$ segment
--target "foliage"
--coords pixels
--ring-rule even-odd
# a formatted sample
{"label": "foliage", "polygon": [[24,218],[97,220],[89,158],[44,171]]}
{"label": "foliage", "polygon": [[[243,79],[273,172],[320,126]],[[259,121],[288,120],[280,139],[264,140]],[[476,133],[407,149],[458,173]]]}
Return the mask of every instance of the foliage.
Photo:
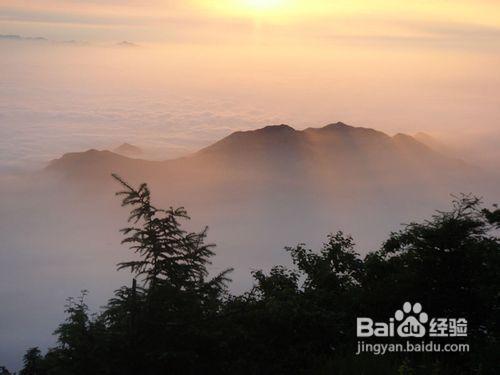
{"label": "foliage", "polygon": [[[131,285],[120,288],[99,315],[90,316],[85,301],[86,291],[76,300],[70,299],[66,308],[67,319],[56,331],[58,345],[42,357],[38,348],[30,349],[24,359],[25,366],[21,374],[352,374],[494,374],[499,347],[500,271],[500,240],[498,236],[500,212],[496,206],[491,210],[484,208],[480,200],[472,196],[461,196],[455,200],[450,212],[438,212],[428,221],[406,225],[402,230],[391,234],[380,250],[370,253],[363,259],[355,252],[353,239],[340,232],[329,236],[322,248],[316,252],[302,244],[286,248],[294,266],[275,266],[269,272],[257,271],[253,273],[255,284],[248,292],[235,296],[227,293],[227,270],[210,279],[207,268],[214,253],[213,246],[205,244],[207,229],[197,233],[185,232],[180,223],[189,218],[183,208],[158,209],[151,202],[150,191],[145,183],[136,190],[115,175],[124,188],[120,194],[123,205],[131,207],[130,226],[124,229],[125,241],[136,254],[136,259],[119,264],[118,268],[130,270],[133,276]],[[473,351],[469,354],[432,355],[388,354],[384,356],[356,355],[355,316],[367,316],[385,320],[407,300],[421,302],[428,313],[437,316],[467,317],[469,321],[469,342]]]}
{"label": "foliage", "polygon": [[44,361],[40,350],[38,347],[34,347],[27,350],[27,351],[23,358],[23,362],[24,368],[20,371],[20,375],[34,375],[45,374],[45,370]]}

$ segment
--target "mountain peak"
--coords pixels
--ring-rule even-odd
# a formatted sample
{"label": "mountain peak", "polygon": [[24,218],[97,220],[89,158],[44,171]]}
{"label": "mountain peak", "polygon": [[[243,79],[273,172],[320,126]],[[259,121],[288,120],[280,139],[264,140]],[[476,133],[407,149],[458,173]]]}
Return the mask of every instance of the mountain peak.
{"label": "mountain peak", "polygon": [[332,123],[319,128],[313,127],[308,128],[304,131],[318,131],[322,132],[326,131],[345,132],[356,130],[369,130],[366,128],[361,128],[352,126],[342,122],[335,122],[337,123]]}
{"label": "mountain peak", "polygon": [[309,128],[312,129],[323,131],[348,131],[352,130],[357,129],[359,129],[355,127],[347,124],[343,122],[338,122],[334,123],[331,123],[325,126],[318,128]]}
{"label": "mountain peak", "polygon": [[305,130],[305,132],[314,133],[324,135],[340,137],[344,139],[349,138],[356,138],[360,139],[365,138],[375,139],[376,138],[380,140],[386,141],[391,138],[386,134],[373,128],[359,127],[349,125],[342,122],[335,122],[319,128],[309,128]]}
{"label": "mountain peak", "polygon": [[343,129],[341,128],[347,129],[351,129],[355,127],[351,126],[339,121],[339,122],[329,124],[323,127],[323,129],[328,129],[332,128]]}
{"label": "mountain peak", "polygon": [[265,132],[269,133],[288,132],[295,132],[296,130],[290,126],[285,124],[281,124],[279,125],[272,125],[266,126],[263,128],[256,130],[259,131]]}

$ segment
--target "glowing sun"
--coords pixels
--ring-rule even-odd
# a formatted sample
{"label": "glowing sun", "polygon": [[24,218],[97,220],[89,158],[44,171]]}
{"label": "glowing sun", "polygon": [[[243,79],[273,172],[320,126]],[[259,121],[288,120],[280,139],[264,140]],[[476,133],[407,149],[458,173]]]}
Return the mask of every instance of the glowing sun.
{"label": "glowing sun", "polygon": [[279,7],[284,5],[285,0],[242,0],[243,5],[251,9],[253,9],[259,11],[263,11],[275,9]]}

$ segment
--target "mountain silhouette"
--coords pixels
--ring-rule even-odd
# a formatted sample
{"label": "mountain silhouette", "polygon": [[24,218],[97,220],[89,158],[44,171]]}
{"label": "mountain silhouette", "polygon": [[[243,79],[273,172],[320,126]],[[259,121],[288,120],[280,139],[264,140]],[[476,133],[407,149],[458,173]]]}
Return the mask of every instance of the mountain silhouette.
{"label": "mountain silhouette", "polygon": [[389,183],[397,181],[406,182],[424,179],[462,176],[474,169],[460,160],[448,157],[432,149],[409,135],[399,134],[393,137],[374,129],[350,126],[340,122],[320,128],[310,128],[303,130],[296,130],[287,125],[277,125],[249,131],[238,131],[195,153],[182,158],[158,162],[128,158],[123,151],[130,151],[135,146],[123,145],[115,152],[91,150],[80,153],[71,153],[51,162],[47,170],[72,179],[79,178],[96,180],[109,177],[110,173],[118,173],[133,179],[160,180],[169,176],[170,182],[197,176],[210,180],[230,180],[232,184],[242,180],[252,179],[254,184],[259,184],[266,180],[270,183],[277,179],[292,181],[296,185],[297,179],[337,186]]}

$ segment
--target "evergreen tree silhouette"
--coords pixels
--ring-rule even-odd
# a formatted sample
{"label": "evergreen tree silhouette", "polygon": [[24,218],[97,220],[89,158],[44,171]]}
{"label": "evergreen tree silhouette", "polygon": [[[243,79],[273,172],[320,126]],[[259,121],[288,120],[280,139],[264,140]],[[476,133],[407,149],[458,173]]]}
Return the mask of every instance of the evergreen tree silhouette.
{"label": "evergreen tree silhouette", "polygon": [[131,211],[128,221],[134,225],[121,230],[126,237],[122,242],[128,245],[139,255],[140,259],[118,264],[120,269],[128,269],[138,277],[143,277],[146,286],[153,290],[158,285],[170,287],[177,290],[204,292],[211,288],[221,291],[225,289],[226,277],[231,270],[224,271],[212,279],[206,282],[208,272],[206,267],[210,264],[209,258],[215,255],[213,251],[214,245],[204,243],[207,235],[207,227],[199,233],[189,233],[182,229],[179,221],[190,219],[183,207],[178,208],[160,209],[152,205],[150,192],[147,185],[143,184],[136,190],[118,176],[114,174],[112,175],[125,189],[115,194],[122,197],[122,206],[131,206]]}
{"label": "evergreen tree silhouette", "polygon": [[26,353],[23,358],[23,368],[20,372],[20,375],[42,375],[46,374],[43,364],[43,358],[40,350],[37,346],[33,348],[29,349]]}
{"label": "evergreen tree silhouette", "polygon": [[[152,204],[149,188],[145,183],[135,189],[116,175],[112,175],[125,189],[116,194],[122,197],[122,205],[131,207],[131,212],[129,218],[130,226],[121,230],[125,236],[124,242],[138,255],[138,259],[120,263],[117,268],[130,270],[141,283],[139,287],[134,280],[131,288],[121,288],[111,302],[105,316],[112,330],[127,332],[131,362],[129,367],[147,373],[155,373],[162,371],[188,373],[205,360],[210,360],[210,351],[203,342],[209,340],[214,345],[214,338],[207,331],[216,318],[220,304],[220,299],[226,295],[229,268],[210,279],[207,267],[213,254],[214,245],[205,244],[207,228],[197,233],[184,231],[181,226],[181,221],[189,218],[184,208],[159,209]],[[117,322],[116,317],[121,315]]]}

